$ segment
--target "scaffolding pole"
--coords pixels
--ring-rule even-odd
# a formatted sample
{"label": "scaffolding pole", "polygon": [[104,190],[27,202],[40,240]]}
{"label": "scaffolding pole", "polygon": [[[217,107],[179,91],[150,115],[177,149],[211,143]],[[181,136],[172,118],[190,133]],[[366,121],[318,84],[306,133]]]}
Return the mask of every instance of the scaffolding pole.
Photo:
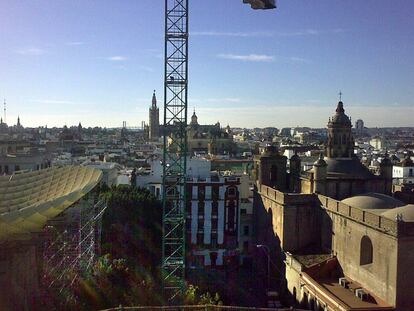
{"label": "scaffolding pole", "polygon": [[45,227],[43,234],[44,238],[43,257],[43,272],[42,283],[50,296],[51,292],[58,295],[66,294],[65,299],[69,300],[73,298],[71,293],[74,285],[79,277],[90,271],[96,260],[96,254],[100,244],[101,224],[102,216],[106,208],[106,204],[103,200],[95,203],[93,198],[81,200],[76,206],[69,209],[54,219],[49,221]]}

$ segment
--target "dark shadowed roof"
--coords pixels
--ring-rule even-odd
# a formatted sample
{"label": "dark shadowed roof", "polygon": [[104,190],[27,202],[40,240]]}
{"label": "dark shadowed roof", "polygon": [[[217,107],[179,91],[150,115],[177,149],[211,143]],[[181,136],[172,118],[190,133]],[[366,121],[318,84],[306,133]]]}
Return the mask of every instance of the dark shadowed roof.
{"label": "dark shadowed roof", "polygon": [[362,179],[367,179],[375,177],[357,158],[326,158],[328,177],[335,177],[336,174],[339,177],[348,177]]}

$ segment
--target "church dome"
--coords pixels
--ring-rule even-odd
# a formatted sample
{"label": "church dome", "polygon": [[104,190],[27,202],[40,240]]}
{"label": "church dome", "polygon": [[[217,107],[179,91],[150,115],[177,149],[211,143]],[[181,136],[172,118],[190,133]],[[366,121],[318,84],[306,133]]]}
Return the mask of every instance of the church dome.
{"label": "church dome", "polygon": [[347,205],[358,208],[366,210],[377,209],[392,209],[403,206],[406,204],[401,201],[387,195],[379,193],[367,193],[365,194],[359,195],[344,199],[341,202]]}
{"label": "church dome", "polygon": [[383,216],[390,219],[395,220],[400,217],[402,221],[407,222],[414,222],[414,204],[410,204],[406,205],[389,210],[381,214]]}
{"label": "church dome", "polygon": [[198,118],[195,112],[195,109],[191,118],[191,122],[190,125],[198,125]]}
{"label": "church dome", "polygon": [[360,162],[358,158],[353,157],[351,158],[345,158],[347,159],[339,158],[326,158],[328,175],[342,177],[354,178],[361,179],[369,179],[375,176]]}
{"label": "church dome", "polygon": [[339,101],[336,109],[336,113],[331,119],[331,123],[345,125],[351,126],[351,122],[349,117],[345,114],[345,111],[343,107],[343,102],[341,101]]}

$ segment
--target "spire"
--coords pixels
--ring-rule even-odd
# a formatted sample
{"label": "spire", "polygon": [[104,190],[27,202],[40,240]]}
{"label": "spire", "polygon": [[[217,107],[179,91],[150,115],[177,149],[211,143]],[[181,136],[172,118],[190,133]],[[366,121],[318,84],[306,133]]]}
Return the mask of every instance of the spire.
{"label": "spire", "polygon": [[156,90],[153,91],[152,102],[152,107],[155,108],[156,108],[157,104],[156,93],[155,95]]}
{"label": "spire", "polygon": [[341,101],[339,101],[336,109],[336,113],[341,113],[342,115],[345,111],[343,107],[343,102]]}
{"label": "spire", "polygon": [[189,124],[194,125],[198,125],[198,118],[195,111],[195,107],[194,109],[193,114],[191,118],[191,123]]}
{"label": "spire", "polygon": [[20,126],[20,118],[18,115],[17,122],[17,126]]}
{"label": "spire", "polygon": [[354,141],[352,135],[352,124],[350,118],[345,114],[344,105],[342,101],[342,92],[340,92],[340,101],[338,102],[335,115],[329,119],[328,126],[328,141],[326,151],[326,156],[329,158],[351,158],[354,153]]}

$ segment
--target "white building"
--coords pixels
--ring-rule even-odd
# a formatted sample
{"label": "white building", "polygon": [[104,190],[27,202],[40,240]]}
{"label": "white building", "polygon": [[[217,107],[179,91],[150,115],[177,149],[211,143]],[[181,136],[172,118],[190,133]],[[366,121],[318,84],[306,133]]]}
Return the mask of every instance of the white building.
{"label": "white building", "polygon": [[394,183],[397,184],[414,184],[414,163],[412,159],[408,156],[403,160],[403,161],[398,164],[393,166],[393,175]]}
{"label": "white building", "polygon": [[108,185],[108,186],[117,185],[118,183],[119,172],[123,169],[123,167],[117,163],[112,162],[94,161],[89,160],[82,163],[82,166],[85,166],[101,170],[103,174],[102,177],[101,182],[102,182]]}
{"label": "white building", "polygon": [[[229,263],[238,264],[241,255],[247,255],[252,248],[251,243],[253,230],[252,225],[253,216],[251,194],[248,175],[236,174],[229,172],[219,173],[211,171],[211,162],[203,158],[192,157],[187,160],[187,196],[186,215],[187,249],[188,261],[190,269],[203,268],[220,268]],[[161,157],[154,156],[149,162],[148,167],[137,170],[136,185],[150,190],[157,198],[161,199],[162,193],[162,175],[163,171]]]}

